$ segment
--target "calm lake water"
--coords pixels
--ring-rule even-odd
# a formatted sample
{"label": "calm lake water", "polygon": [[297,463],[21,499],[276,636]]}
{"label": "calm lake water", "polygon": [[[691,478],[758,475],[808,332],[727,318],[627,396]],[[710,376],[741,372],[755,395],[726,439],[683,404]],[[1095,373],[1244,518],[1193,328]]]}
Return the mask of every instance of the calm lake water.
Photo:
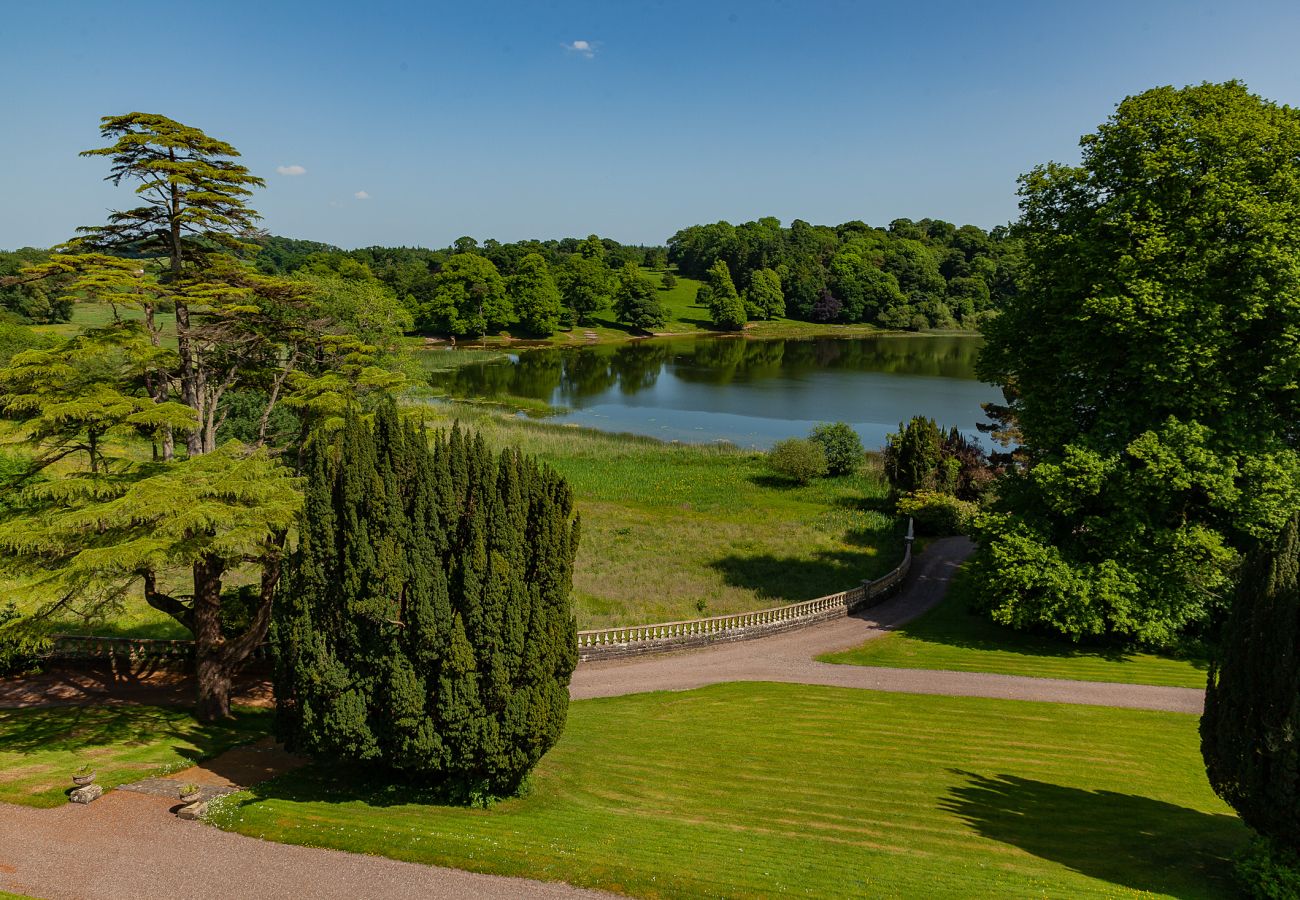
{"label": "calm lake water", "polygon": [[625,344],[525,351],[498,362],[469,365],[436,377],[435,382],[454,396],[492,398],[514,395],[541,400],[557,408],[553,421],[690,442],[729,441],[744,447],[766,448],[785,437],[804,436],[816,422],[845,421],[854,425],[867,447],[879,447],[900,422],[921,413],[976,437],[975,423],[982,420],[981,402],[1002,400],[999,390],[976,380],[973,367],[982,340],[973,336],[890,336],[886,337],[757,340],[729,337],[648,340]]}

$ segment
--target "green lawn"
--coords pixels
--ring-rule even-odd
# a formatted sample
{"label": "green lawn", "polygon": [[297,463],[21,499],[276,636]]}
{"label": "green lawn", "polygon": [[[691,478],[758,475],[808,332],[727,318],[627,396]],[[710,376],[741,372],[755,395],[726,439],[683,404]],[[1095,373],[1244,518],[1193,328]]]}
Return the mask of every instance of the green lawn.
{"label": "green lawn", "polygon": [[994,623],[970,611],[965,581],[959,573],[943,603],[891,634],[869,641],[856,649],[819,656],[820,661],[856,665],[983,672],[1051,678],[1204,688],[1206,682],[1205,661],[1197,659],[1181,659],[1149,653],[1077,645],[1066,639],[1044,634],[1026,634]]}
{"label": "green lawn", "polygon": [[1072,897],[1150,894],[1189,898],[1229,896],[1227,859],[1240,847],[1248,832],[1208,788],[1198,750],[1196,718],[1178,714],[994,700],[917,696],[796,685],[726,684],[683,693],[656,693],[574,703],[566,735],[534,773],[531,793],[483,811],[413,803],[410,791],[316,768],[294,773],[222,802],[210,817],[222,827],[266,839],[335,848],[481,871],[563,881],[640,896],[729,896]]}
{"label": "green lawn", "polygon": [[258,710],[239,710],[230,724],[200,725],[187,710],[153,707],[68,707],[44,709],[0,710],[0,801],[47,808],[65,803],[73,772],[84,763],[92,764],[97,773],[96,782],[106,788],[184,768],[233,746],[259,738],[270,729],[270,712]]}

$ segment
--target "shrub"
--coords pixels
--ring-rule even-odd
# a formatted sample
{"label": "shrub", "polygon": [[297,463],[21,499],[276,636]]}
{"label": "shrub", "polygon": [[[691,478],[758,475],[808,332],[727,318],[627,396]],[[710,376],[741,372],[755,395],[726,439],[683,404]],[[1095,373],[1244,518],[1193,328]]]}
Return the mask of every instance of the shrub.
{"label": "shrub", "polygon": [[899,497],[897,508],[900,514],[912,517],[918,533],[930,536],[944,536],[969,533],[977,508],[975,503],[961,500],[949,494],[931,491],[915,491]]}
{"label": "shrub", "polygon": [[1262,837],[1257,836],[1237,859],[1234,872],[1240,886],[1246,895],[1257,900],[1300,900],[1300,856],[1294,851],[1279,847]]}
{"label": "shrub", "polygon": [[864,448],[858,435],[851,426],[843,422],[817,424],[811,431],[810,440],[822,446],[825,455],[828,473],[832,475],[847,475],[856,471],[864,455]]}
{"label": "shrub", "polygon": [[31,628],[20,615],[12,602],[0,607],[0,676],[25,673],[35,667],[40,657],[50,646],[50,639]]}
{"label": "shrub", "polygon": [[817,478],[825,476],[828,470],[826,455],[821,444],[805,439],[792,438],[776,443],[770,451],[767,458],[769,467],[776,473],[801,484],[806,484]]}

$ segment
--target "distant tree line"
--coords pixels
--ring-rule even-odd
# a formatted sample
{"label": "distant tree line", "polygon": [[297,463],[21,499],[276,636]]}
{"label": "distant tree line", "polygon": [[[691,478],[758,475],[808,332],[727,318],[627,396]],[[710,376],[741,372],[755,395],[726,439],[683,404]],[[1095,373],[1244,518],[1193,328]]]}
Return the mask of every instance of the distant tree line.
{"label": "distant tree line", "polygon": [[460,336],[477,336],[517,325],[532,335],[546,336],[561,328],[591,324],[593,315],[612,308],[616,321],[643,331],[662,326],[668,318],[657,298],[658,285],[642,273],[642,268],[662,268],[668,263],[665,247],[627,246],[593,234],[585,238],[507,243],[463,237],[441,251],[414,247],[371,247],[348,251],[329,245],[274,236],[264,238],[255,265],[266,274],[288,274],[304,271],[341,276],[382,286],[406,307],[416,330]]}
{"label": "distant tree line", "polygon": [[871,323],[898,329],[974,327],[1013,292],[1021,255],[1019,241],[1001,226],[988,232],[974,225],[957,226],[938,219],[897,219],[882,229],[856,220],[833,227],[812,225],[796,218],[787,228],[773,217],[733,226],[725,221],[682,229],[668,240],[668,259],[682,275],[707,282],[700,302],[710,306],[715,321],[724,327],[738,327],[737,322],[780,315],[809,321],[833,323]]}

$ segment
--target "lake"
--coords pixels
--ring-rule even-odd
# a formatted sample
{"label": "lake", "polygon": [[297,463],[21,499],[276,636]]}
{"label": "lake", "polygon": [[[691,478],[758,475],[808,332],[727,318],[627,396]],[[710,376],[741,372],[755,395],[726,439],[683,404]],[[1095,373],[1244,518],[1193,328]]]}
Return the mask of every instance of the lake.
{"label": "lake", "polygon": [[740,337],[653,339],[620,344],[526,350],[495,362],[476,363],[432,376],[434,384],[456,397],[499,399],[524,396],[556,407],[552,421],[689,442],[728,441],[740,446],[766,449],[779,439],[805,435],[817,422],[844,421],[851,423],[869,448],[879,447],[900,422],[920,413],[977,438],[982,402],[1001,402],[1000,390],[976,380],[973,367],[982,342],[977,336],[921,335],[802,339],[748,339]]}

